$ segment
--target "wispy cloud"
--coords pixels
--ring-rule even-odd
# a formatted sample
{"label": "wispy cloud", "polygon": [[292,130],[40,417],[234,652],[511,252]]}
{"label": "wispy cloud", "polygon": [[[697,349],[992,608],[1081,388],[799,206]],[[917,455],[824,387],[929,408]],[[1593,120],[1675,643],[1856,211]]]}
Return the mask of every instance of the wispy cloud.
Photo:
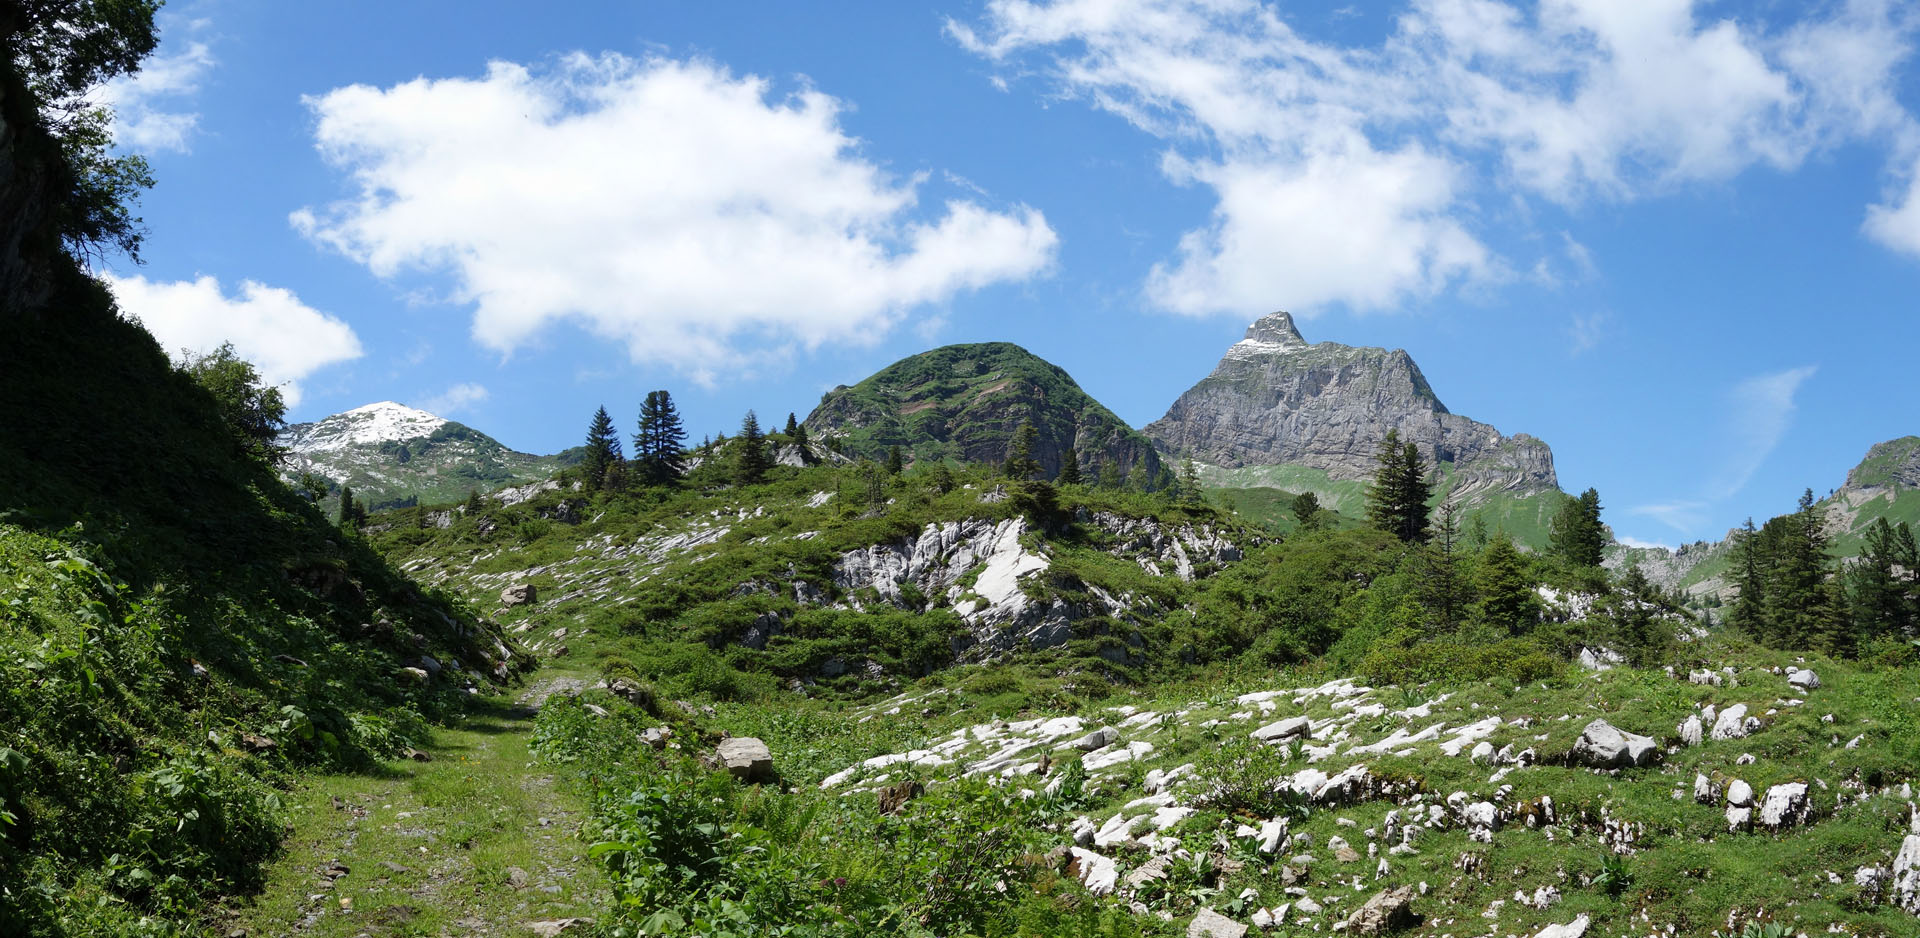
{"label": "wispy cloud", "polygon": [[1629,548],[1650,549],[1673,550],[1674,546],[1663,542],[1644,540],[1630,536],[1619,536],[1615,539],[1622,545]]}
{"label": "wispy cloud", "polygon": [[474,405],[485,401],[491,396],[484,386],[474,383],[458,383],[435,395],[418,401],[413,406],[442,417],[468,410]]}
{"label": "wispy cloud", "polygon": [[1629,513],[1650,517],[1691,536],[1701,535],[1710,518],[1709,509],[1741,491],[1780,444],[1792,423],[1798,391],[1818,370],[1811,365],[1758,375],[1742,380],[1723,396],[1720,425],[1724,430],[1714,444],[1722,459],[1701,491],[1690,497],[1628,508]]}
{"label": "wispy cloud", "polygon": [[1816,372],[1815,366],[1803,366],[1778,372],[1756,376],[1740,382],[1727,397],[1727,461],[1713,482],[1707,497],[1715,498],[1729,496],[1740,490],[1777,447],[1790,425],[1796,408],[1794,398],[1801,385]]}
{"label": "wispy cloud", "polygon": [[1603,311],[1586,314],[1572,314],[1567,330],[1571,345],[1570,354],[1576,357],[1591,350],[1598,345],[1611,317]]}

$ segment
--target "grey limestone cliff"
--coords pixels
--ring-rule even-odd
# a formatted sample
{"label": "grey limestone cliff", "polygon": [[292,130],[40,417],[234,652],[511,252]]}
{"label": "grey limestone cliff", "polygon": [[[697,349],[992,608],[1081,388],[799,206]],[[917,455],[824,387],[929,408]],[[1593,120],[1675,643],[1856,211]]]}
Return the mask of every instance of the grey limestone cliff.
{"label": "grey limestone cliff", "polygon": [[1255,322],[1208,376],[1181,396],[1163,418],[1145,427],[1145,433],[1163,452],[1226,468],[1293,464],[1321,470],[1334,480],[1370,479],[1379,443],[1390,429],[1417,444],[1428,463],[1451,462],[1457,473],[1455,491],[1463,494],[1499,490],[1527,493],[1557,488],[1551,452],[1545,443],[1524,433],[1506,437],[1493,427],[1448,411],[1406,351],[1306,342],[1287,313],[1278,311]]}

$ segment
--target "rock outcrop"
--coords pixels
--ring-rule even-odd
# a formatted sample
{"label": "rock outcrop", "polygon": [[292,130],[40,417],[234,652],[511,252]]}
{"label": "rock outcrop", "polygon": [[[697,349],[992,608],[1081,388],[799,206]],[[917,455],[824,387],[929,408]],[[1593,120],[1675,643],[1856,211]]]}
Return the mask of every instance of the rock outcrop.
{"label": "rock outcrop", "polygon": [[1288,314],[1280,311],[1254,322],[1243,340],[1231,347],[1212,373],[1181,396],[1161,419],[1145,427],[1146,434],[1164,453],[1190,457],[1218,467],[1296,465],[1325,471],[1333,480],[1371,479],[1380,442],[1390,429],[1417,445],[1427,463],[1451,462],[1458,472],[1456,492],[1467,499],[1484,492],[1507,490],[1530,494],[1558,487],[1550,451],[1544,442],[1527,435],[1504,436],[1495,428],[1449,412],[1406,351],[1305,342]]}
{"label": "rock outcrop", "polygon": [[1600,719],[1595,719],[1586,728],[1572,749],[1572,758],[1578,762],[1596,767],[1613,768],[1647,765],[1658,755],[1658,747],[1654,740],[1649,737],[1627,733]]}
{"label": "rock outcrop", "polygon": [[720,742],[716,751],[716,756],[723,767],[734,776],[744,781],[755,782],[771,781],[774,777],[774,766],[771,752],[761,739],[750,737],[731,737]]}

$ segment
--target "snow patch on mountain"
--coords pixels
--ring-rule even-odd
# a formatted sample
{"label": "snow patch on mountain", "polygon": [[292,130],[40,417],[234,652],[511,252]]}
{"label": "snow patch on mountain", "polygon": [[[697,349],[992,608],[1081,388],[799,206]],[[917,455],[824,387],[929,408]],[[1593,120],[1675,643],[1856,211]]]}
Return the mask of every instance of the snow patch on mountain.
{"label": "snow patch on mountain", "polygon": [[355,446],[412,440],[429,436],[450,421],[430,413],[389,401],[383,401],[356,408],[311,424],[302,424],[289,428],[284,444],[294,452],[300,454],[340,451]]}

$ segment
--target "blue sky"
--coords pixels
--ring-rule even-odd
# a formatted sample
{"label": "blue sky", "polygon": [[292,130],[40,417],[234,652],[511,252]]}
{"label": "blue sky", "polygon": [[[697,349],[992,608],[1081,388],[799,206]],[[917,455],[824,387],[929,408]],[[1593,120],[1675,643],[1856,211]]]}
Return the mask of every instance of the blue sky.
{"label": "blue sky", "polygon": [[103,90],[128,146],[148,155],[160,184],[145,197],[146,264],[108,269],[124,305],[173,347],[233,342],[287,387],[301,421],[387,398],[429,408],[534,453],[574,446],[601,403],[628,425],[648,389],[672,389],[695,435],[734,430],[747,408],[773,423],[902,356],[950,342],[1012,340],[1055,362],[1136,427],[1157,418],[1263,312],[1292,310],[1309,340],[1408,348],[1451,410],[1551,443],[1564,489],[1598,488],[1620,536],[1676,544],[1789,509],[1802,487],[1834,488],[1871,443],[1920,431],[1913,395],[1920,289],[1920,82],[1912,53],[1920,17],[1909,4],[1435,0],[1343,6],[1239,0],[961,0],[951,3],[276,3],[175,0],[163,15],[163,45],[142,75]]}

